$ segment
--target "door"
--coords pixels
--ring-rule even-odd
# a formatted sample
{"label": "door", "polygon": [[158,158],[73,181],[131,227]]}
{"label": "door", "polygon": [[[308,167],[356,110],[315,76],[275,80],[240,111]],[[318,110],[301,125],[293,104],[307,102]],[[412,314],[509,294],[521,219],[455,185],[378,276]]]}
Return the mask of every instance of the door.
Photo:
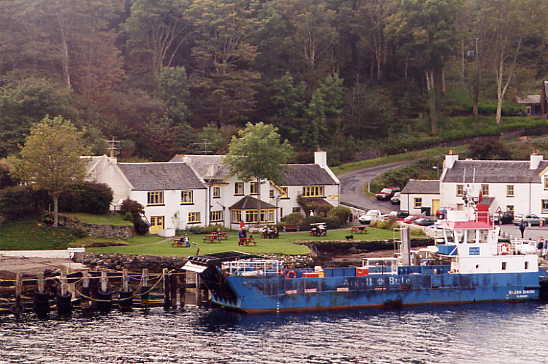
{"label": "door", "polygon": [[440,208],[440,200],[438,199],[433,199],[432,202],[432,209],[431,211],[432,215],[435,215]]}
{"label": "door", "polygon": [[150,221],[150,228],[149,230],[151,234],[158,234],[159,230],[163,230],[164,228],[164,217],[162,216],[151,216]]}

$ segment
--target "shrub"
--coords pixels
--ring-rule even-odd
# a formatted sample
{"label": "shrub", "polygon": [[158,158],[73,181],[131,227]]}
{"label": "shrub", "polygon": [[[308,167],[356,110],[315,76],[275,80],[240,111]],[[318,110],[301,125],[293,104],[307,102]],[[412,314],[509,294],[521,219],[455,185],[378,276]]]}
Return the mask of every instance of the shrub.
{"label": "shrub", "polygon": [[38,215],[47,205],[49,199],[45,191],[37,191],[33,190],[29,187],[21,186],[15,186],[0,190],[0,215],[2,215],[9,219],[14,220],[25,217]]}
{"label": "shrub", "polygon": [[134,228],[138,235],[145,235],[149,230],[149,224],[144,221],[141,216],[137,215],[134,215],[133,222]]}
{"label": "shrub", "polygon": [[229,229],[225,228],[223,225],[219,224],[211,224],[213,225],[205,226],[193,226],[186,228],[186,232],[194,234],[210,234],[214,232],[221,231],[229,231]]}
{"label": "shrub", "polygon": [[292,213],[285,216],[281,219],[281,221],[287,224],[297,225],[301,225],[303,222],[305,218],[305,216],[303,214],[299,213]]}
{"label": "shrub", "polygon": [[142,205],[138,202],[133,200],[127,199],[122,202],[120,209],[120,213],[124,215],[137,216],[144,214],[144,206]]}
{"label": "shrub", "polygon": [[349,221],[352,216],[352,213],[350,209],[346,207],[342,206],[337,206],[328,211],[328,218],[333,218],[338,220],[339,227],[344,225]]}
{"label": "shrub", "polygon": [[69,190],[61,195],[59,201],[59,207],[60,211],[69,212],[79,212],[95,214],[105,214],[109,212],[110,207],[113,197],[113,193],[110,187],[105,184],[88,182],[84,182],[72,186]]}

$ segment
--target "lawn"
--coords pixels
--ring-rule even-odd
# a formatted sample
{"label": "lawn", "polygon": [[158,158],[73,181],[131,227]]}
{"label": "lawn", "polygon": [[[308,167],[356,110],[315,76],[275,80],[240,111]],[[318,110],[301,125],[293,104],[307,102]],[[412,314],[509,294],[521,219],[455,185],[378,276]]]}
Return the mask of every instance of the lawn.
{"label": "lawn", "polygon": [[[316,237],[310,236],[308,232],[286,233],[282,233],[278,239],[262,239],[259,234],[252,234],[257,242],[257,246],[238,246],[237,232],[230,232],[227,240],[217,243],[204,243],[202,238],[206,235],[188,234],[192,244],[192,248],[171,247],[171,239],[156,238],[145,241],[132,241],[126,246],[120,246],[88,249],[89,252],[99,253],[141,254],[146,255],[171,256],[183,256],[196,255],[199,249],[199,254],[207,254],[233,250],[255,254],[286,254],[290,255],[305,254],[309,253],[308,247],[295,244],[296,241],[345,240],[345,236],[350,235],[350,228],[328,231],[327,237]],[[354,234],[354,240],[385,240],[394,239],[393,231],[389,230],[370,228],[368,234]]]}
{"label": "lawn", "polygon": [[99,215],[84,213],[61,213],[61,215],[68,216],[79,220],[84,223],[100,225],[126,226],[131,226],[133,225],[130,221],[124,220],[122,215],[118,214],[106,215]]}
{"label": "lawn", "polygon": [[0,250],[30,250],[39,249],[43,250],[48,249],[66,249],[69,243],[70,243],[78,238],[74,231],[61,227],[55,228],[42,224],[38,224],[36,220],[29,219],[20,221],[9,221],[0,225]]}

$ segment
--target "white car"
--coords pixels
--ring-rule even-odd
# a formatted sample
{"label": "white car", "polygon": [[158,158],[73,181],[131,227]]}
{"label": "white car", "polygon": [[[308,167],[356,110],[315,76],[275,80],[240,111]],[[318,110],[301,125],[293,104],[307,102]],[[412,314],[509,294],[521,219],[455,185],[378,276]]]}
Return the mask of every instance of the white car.
{"label": "white car", "polygon": [[382,215],[380,211],[381,210],[368,210],[366,214],[362,215],[358,218],[358,221],[362,224],[369,224],[375,221],[382,219]]}

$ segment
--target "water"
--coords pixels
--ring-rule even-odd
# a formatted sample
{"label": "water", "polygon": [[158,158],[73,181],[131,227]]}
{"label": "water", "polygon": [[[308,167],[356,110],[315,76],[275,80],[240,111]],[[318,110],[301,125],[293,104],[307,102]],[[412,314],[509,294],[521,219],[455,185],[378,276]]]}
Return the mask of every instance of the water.
{"label": "water", "polygon": [[145,314],[137,310],[131,314],[112,313],[107,316],[85,317],[76,312],[71,319],[36,320],[31,315],[25,320],[18,321],[8,316],[0,316],[0,363],[216,363],[315,363],[319,364],[352,363],[548,363],[548,305],[537,303],[501,303],[411,308],[392,311],[368,310],[307,314],[291,314],[251,316],[219,310],[191,309],[183,312],[167,313],[157,308]]}

